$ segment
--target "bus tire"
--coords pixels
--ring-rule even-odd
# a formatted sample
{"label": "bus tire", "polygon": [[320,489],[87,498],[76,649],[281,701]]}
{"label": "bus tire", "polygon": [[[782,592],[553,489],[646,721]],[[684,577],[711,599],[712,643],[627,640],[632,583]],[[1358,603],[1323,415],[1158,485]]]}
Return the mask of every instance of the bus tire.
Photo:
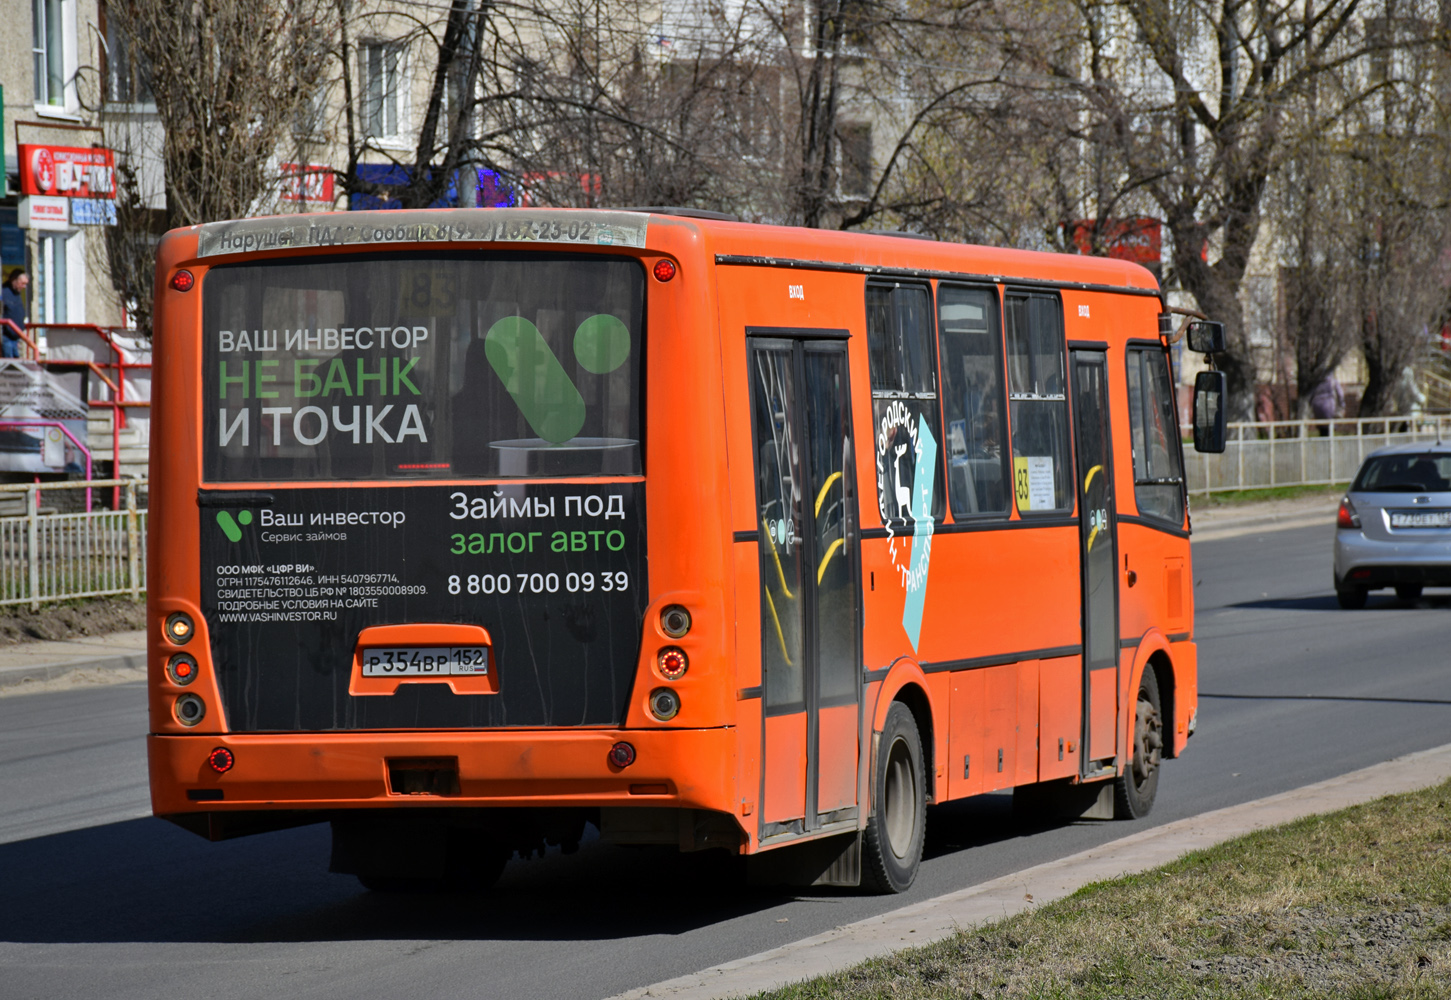
{"label": "bus tire", "polygon": [[921,738],[913,715],[905,704],[896,701],[889,709],[880,738],[873,782],[873,810],[868,820],[863,841],[863,885],[879,894],[902,893],[913,884],[920,866],[925,836],[925,775]]}
{"label": "bus tire", "polygon": [[1136,819],[1148,815],[1154,803],[1161,767],[1163,743],[1163,724],[1160,695],[1154,669],[1146,665],[1141,678],[1136,703],[1131,762],[1115,781],[1115,819]]}

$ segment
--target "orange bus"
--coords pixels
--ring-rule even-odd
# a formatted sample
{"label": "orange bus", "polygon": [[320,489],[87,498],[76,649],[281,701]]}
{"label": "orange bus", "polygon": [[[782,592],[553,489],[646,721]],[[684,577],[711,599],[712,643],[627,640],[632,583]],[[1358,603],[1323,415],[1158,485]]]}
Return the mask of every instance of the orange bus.
{"label": "orange bus", "polygon": [[150,776],[154,813],[214,840],[317,821],[333,824],[332,866],[373,888],[490,883],[513,852],[577,843],[590,823],[607,842],[735,851],[772,878],[903,891],[919,870],[927,804],[1012,788],[1025,806],[1099,816],[1141,816],[1153,805],[1161,760],[1179,755],[1195,726],[1197,694],[1188,515],[1168,344],[1173,327],[1152,274],[1128,262],[745,223],[689,210],[441,210],[278,216],[173,230],[160,245],[156,283],[150,558]]}

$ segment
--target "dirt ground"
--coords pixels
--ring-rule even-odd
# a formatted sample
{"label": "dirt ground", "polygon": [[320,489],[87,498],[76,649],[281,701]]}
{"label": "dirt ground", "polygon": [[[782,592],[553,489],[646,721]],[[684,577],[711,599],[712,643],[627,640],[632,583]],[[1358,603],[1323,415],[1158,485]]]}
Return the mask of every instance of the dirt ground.
{"label": "dirt ground", "polygon": [[43,604],[37,612],[26,606],[8,606],[0,611],[0,646],[44,640],[61,640],[84,636],[94,636],[145,628],[145,602],[115,597]]}

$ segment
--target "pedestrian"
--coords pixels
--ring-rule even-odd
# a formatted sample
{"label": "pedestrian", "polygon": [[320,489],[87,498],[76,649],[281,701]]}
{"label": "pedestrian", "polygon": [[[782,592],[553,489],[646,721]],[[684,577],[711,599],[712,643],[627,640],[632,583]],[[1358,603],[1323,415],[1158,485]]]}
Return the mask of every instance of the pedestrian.
{"label": "pedestrian", "polygon": [[[1310,406],[1313,417],[1317,420],[1333,420],[1343,414],[1345,401],[1343,389],[1333,373],[1329,373],[1313,390],[1310,399]],[[1328,433],[1328,427],[1318,429],[1322,436]]]}
{"label": "pedestrian", "polygon": [[24,293],[29,283],[29,277],[24,268],[16,268],[7,277],[0,294],[3,305],[0,317],[10,322],[3,325],[3,337],[0,337],[0,358],[21,358],[21,340],[18,332],[27,328],[28,314]]}

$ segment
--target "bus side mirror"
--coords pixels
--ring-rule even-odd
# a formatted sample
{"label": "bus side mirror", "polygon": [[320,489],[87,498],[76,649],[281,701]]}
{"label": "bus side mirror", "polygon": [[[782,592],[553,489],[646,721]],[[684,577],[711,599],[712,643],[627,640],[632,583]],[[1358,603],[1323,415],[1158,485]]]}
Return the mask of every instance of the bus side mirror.
{"label": "bus side mirror", "polygon": [[1204,320],[1190,322],[1187,328],[1187,338],[1190,351],[1207,354],[1225,351],[1225,341],[1224,326],[1222,322]]}
{"label": "bus side mirror", "polygon": [[1226,450],[1226,426],[1224,399],[1227,389],[1227,381],[1225,373],[1217,371],[1204,371],[1196,375],[1193,398],[1193,426],[1195,451],[1218,454]]}

